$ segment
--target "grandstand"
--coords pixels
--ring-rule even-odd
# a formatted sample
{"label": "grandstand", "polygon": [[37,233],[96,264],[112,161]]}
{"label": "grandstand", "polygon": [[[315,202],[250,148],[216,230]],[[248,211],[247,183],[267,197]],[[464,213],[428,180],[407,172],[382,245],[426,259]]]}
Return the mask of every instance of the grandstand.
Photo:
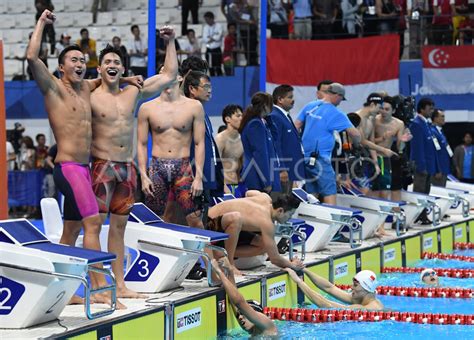
{"label": "grandstand", "polygon": [[[54,26],[57,41],[63,32],[67,32],[71,37],[72,43],[80,38],[80,29],[84,27],[88,28],[91,38],[97,41],[97,50],[100,51],[107,43],[111,43],[113,36],[119,36],[126,47],[130,36],[130,25],[135,24],[141,26],[142,38],[146,40],[148,33],[146,27],[148,23],[148,0],[109,0],[109,12],[99,12],[97,21],[94,25],[91,9],[93,0],[53,0],[57,20]],[[16,75],[26,74],[26,64],[24,60],[29,34],[34,29],[36,9],[32,0],[0,0],[0,38],[4,43],[4,54],[5,80],[10,80]],[[156,0],[156,20],[157,26],[168,24],[173,25],[180,34],[181,13],[176,0]],[[216,22],[221,23],[226,30],[226,17],[221,13],[219,0],[204,0],[204,4],[200,8],[199,12],[200,22],[204,22],[202,17],[205,12],[210,11],[214,13]],[[48,63],[49,69],[53,72],[57,66],[57,58],[49,52]],[[189,29],[194,29],[199,39],[202,33],[202,24],[188,25]],[[206,47],[202,45],[202,51],[205,52]],[[182,42],[183,38],[178,38],[179,42]]]}

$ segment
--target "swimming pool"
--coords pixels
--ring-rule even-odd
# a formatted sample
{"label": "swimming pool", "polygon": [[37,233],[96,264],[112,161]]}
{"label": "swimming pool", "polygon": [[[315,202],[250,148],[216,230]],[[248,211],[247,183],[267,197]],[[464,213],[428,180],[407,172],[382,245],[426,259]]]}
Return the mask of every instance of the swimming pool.
{"label": "swimming pool", "polygon": [[[330,323],[306,323],[287,321],[276,321],[281,339],[383,339],[446,339],[455,337],[459,339],[465,339],[472,338],[474,333],[474,326],[418,324],[394,321],[366,322],[342,321]],[[413,312],[451,314],[474,314],[474,299],[452,298],[427,298],[392,296],[384,296],[378,296],[388,310],[404,312]],[[379,286],[427,287],[420,283],[420,274],[388,273],[379,275]],[[454,260],[446,260],[430,259],[428,260],[421,260],[414,266],[419,267],[458,268],[473,268],[473,263]],[[474,288],[474,278],[464,279],[445,277],[440,277],[440,285],[446,287]],[[235,339],[248,339],[248,334],[239,328],[228,332],[228,337]],[[304,308],[319,309],[316,305],[305,305]]]}

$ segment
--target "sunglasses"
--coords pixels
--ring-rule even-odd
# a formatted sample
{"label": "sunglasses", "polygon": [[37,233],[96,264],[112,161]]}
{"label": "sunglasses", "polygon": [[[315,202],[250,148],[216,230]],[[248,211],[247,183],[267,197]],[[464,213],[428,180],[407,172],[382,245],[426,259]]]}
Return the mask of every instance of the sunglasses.
{"label": "sunglasses", "polygon": [[424,278],[428,276],[435,276],[436,274],[436,272],[435,271],[431,271],[426,273],[423,275],[423,279]]}

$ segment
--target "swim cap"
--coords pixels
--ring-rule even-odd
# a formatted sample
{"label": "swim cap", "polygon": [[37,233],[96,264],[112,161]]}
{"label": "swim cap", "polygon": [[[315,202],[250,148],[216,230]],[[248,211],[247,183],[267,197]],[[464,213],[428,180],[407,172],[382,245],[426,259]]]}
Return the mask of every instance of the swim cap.
{"label": "swim cap", "polygon": [[430,273],[435,271],[431,268],[427,268],[423,270],[420,274],[420,280],[423,281],[423,277],[426,275],[430,274]]}
{"label": "swim cap", "polygon": [[252,300],[247,300],[247,302],[254,310],[258,312],[263,313],[263,309],[261,305],[258,301]]}
{"label": "swim cap", "polygon": [[359,272],[354,276],[354,279],[358,281],[363,288],[367,291],[371,293],[375,293],[376,288],[377,284],[377,281],[375,273],[369,270],[363,270]]}

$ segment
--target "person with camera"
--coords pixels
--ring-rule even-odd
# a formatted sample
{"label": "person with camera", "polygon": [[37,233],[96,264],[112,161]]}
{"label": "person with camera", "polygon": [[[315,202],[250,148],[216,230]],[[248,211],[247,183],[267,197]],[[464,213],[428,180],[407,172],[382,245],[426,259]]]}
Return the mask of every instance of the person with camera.
{"label": "person with camera", "polygon": [[442,110],[437,108],[433,110],[431,130],[434,138],[438,140],[440,148],[436,150],[438,161],[439,166],[438,171],[434,176],[432,180],[432,184],[437,186],[446,187],[447,176],[450,172],[451,166],[451,160],[453,156],[453,152],[447,141],[446,137],[443,132],[442,128],[445,124],[445,112]]}
{"label": "person with camera", "polygon": [[[410,159],[415,162],[415,171],[413,183],[413,191],[421,193],[429,194],[432,181],[432,176],[438,172],[438,161],[436,152],[441,148],[438,140],[433,137],[428,119],[431,118],[434,108],[434,102],[429,98],[424,97],[420,99],[417,105],[417,115],[411,123],[410,128],[413,138],[410,147]],[[427,216],[426,208],[417,220],[423,225],[427,225],[432,223]]]}
{"label": "person with camera", "polygon": [[302,142],[305,158],[306,182],[306,189],[309,193],[318,194],[322,197],[323,202],[329,204],[336,204],[336,175],[331,163],[331,155],[335,144],[334,131],[340,132],[345,130],[355,146],[360,144],[361,137],[360,133],[352,124],[349,120],[346,114],[337,108],[341,101],[345,99],[345,90],[342,84],[337,83],[333,83],[327,87],[324,93],[324,99],[310,102],[301,110],[295,122],[295,126],[300,129],[304,126],[302,137]]}

